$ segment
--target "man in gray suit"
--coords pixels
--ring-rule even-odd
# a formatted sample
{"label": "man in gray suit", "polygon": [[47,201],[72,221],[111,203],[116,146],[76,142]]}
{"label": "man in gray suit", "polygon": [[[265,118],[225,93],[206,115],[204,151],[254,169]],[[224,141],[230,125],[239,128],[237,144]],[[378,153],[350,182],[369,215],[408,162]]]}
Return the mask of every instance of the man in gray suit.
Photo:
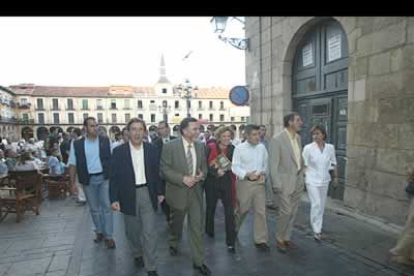
{"label": "man in gray suit", "polygon": [[295,113],[291,113],[284,117],[284,130],[274,136],[269,143],[269,170],[273,184],[273,191],[279,203],[279,215],[276,230],[277,247],[280,252],[285,253],[287,249],[292,249],[297,246],[290,240],[295,218],[297,213],[300,199],[304,188],[303,171],[304,166],[301,153],[302,149],[300,137],[297,133],[300,130],[303,123],[299,115]]}
{"label": "man in gray suit", "polygon": [[181,238],[184,219],[186,214],[188,214],[188,228],[191,252],[193,260],[193,266],[204,275],[211,275],[210,271],[204,263],[204,250],[202,238],[202,222],[203,182],[207,174],[207,166],[204,145],[197,141],[199,133],[199,127],[197,119],[193,118],[186,118],[181,121],[180,130],[182,137],[174,140],[164,145],[161,156],[160,171],[161,178],[166,181],[166,186],[165,197],[167,202],[171,209],[170,212],[171,218],[169,230],[169,247],[170,253],[173,257],[178,253],[177,249]]}

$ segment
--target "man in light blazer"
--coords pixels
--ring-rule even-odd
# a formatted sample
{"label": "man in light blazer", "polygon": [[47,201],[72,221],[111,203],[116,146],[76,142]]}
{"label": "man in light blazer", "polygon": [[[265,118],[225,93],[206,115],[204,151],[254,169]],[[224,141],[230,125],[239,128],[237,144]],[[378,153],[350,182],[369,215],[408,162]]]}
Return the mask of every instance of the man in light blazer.
{"label": "man in light blazer", "polygon": [[165,197],[170,209],[171,220],[169,230],[169,249],[172,256],[178,255],[178,245],[181,239],[183,224],[185,217],[188,213],[188,229],[190,245],[194,268],[204,275],[211,275],[210,271],[204,263],[204,250],[202,238],[203,231],[202,222],[203,182],[207,174],[207,165],[204,145],[197,141],[199,130],[198,120],[194,118],[186,118],[181,121],[180,128],[181,138],[176,139],[164,145],[161,156],[160,171],[161,178],[166,181],[166,186]]}
{"label": "man in light blazer", "polygon": [[269,170],[271,178],[273,182],[273,191],[279,203],[279,215],[276,227],[276,233],[277,247],[280,252],[285,253],[287,249],[293,249],[297,247],[291,240],[291,234],[298,209],[299,203],[304,187],[303,170],[304,166],[302,158],[302,148],[300,136],[296,133],[300,130],[303,123],[300,117],[297,113],[290,113],[284,117],[284,130],[274,136],[269,143]]}

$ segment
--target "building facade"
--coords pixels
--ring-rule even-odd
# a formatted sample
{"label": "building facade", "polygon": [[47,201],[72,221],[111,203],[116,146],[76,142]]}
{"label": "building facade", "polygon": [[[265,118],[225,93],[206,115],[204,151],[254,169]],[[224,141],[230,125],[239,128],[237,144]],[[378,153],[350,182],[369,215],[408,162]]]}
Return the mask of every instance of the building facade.
{"label": "building facade", "polygon": [[15,101],[16,94],[8,88],[0,86],[0,137],[9,138],[13,140],[18,139],[19,135],[18,119],[18,108]]}
{"label": "building facade", "polygon": [[407,167],[414,165],[414,75],[414,18],[409,17],[246,17],[246,35],[250,40],[250,48],[246,53],[246,71],[247,83],[251,92],[251,114],[253,122],[267,124],[270,136],[282,130],[282,117],[290,111],[298,111],[304,122],[304,129],[300,132],[304,144],[311,143],[310,128],[317,123],[323,124],[328,130],[328,142],[335,145],[339,162],[341,187],[336,190],[328,191],[331,197],[342,201],[347,206],[358,212],[379,217],[396,224],[403,224],[408,210],[408,199],[405,192]]}
{"label": "building facade", "polygon": [[[146,121],[149,127],[157,125],[159,121],[166,120],[171,124],[171,128],[176,131],[181,120],[187,116],[186,100],[175,94],[172,84],[158,84],[153,87],[114,86],[108,87],[57,87],[26,85],[19,85],[9,87],[16,95],[15,101],[19,107],[25,104],[28,108],[20,111],[17,116],[28,124],[21,126],[22,137],[27,137],[26,132],[32,132],[31,138],[45,139],[48,135],[51,127],[59,126],[63,131],[67,131],[76,126],[81,128],[84,118],[91,116],[97,118],[98,124],[110,135],[120,131],[132,117],[137,117]],[[221,124],[233,124],[238,128],[245,123],[249,116],[249,110],[244,107],[238,107],[232,104],[228,98],[229,89],[221,88],[212,88],[208,89],[200,88],[192,93],[190,115],[203,121],[204,125],[212,124],[217,126]]]}

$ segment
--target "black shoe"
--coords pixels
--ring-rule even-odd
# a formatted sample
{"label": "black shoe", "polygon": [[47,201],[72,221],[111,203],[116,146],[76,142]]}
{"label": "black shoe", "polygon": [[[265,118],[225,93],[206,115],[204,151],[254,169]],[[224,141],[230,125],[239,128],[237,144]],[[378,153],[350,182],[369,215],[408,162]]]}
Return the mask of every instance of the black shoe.
{"label": "black shoe", "polygon": [[207,276],[212,274],[211,273],[211,272],[209,268],[204,264],[203,264],[200,266],[193,265],[193,268],[199,271],[202,274]]}
{"label": "black shoe", "polygon": [[144,262],[143,257],[138,257],[134,258],[135,265],[140,268],[143,268],[144,266]]}
{"label": "black shoe", "polygon": [[227,248],[229,253],[234,253],[232,254],[236,253],[235,248],[234,246],[228,246]]}
{"label": "black shoe", "polygon": [[148,276],[158,276],[158,275],[157,271],[148,271]]}
{"label": "black shoe", "polygon": [[170,246],[169,249],[170,255],[173,256],[177,256],[178,255],[178,251],[177,248]]}
{"label": "black shoe", "polygon": [[216,234],[212,233],[206,232],[206,233],[210,238],[214,239],[215,235]]}
{"label": "black shoe", "polygon": [[265,243],[258,243],[260,244],[255,244],[256,248],[262,251],[269,251],[270,249],[270,247]]}
{"label": "black shoe", "polygon": [[276,206],[272,204],[268,204],[267,206],[266,204],[266,208],[270,210],[275,211],[277,210],[277,206]]}

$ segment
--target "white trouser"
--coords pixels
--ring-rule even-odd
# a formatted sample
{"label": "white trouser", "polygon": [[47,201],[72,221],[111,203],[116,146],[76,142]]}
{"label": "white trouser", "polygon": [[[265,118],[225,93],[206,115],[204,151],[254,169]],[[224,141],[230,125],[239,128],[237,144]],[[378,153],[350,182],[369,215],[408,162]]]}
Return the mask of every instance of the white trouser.
{"label": "white trouser", "polygon": [[323,221],[323,218],[326,202],[328,190],[328,185],[313,185],[307,183],[306,185],[309,198],[311,203],[310,220],[312,228],[315,233],[321,233]]}

